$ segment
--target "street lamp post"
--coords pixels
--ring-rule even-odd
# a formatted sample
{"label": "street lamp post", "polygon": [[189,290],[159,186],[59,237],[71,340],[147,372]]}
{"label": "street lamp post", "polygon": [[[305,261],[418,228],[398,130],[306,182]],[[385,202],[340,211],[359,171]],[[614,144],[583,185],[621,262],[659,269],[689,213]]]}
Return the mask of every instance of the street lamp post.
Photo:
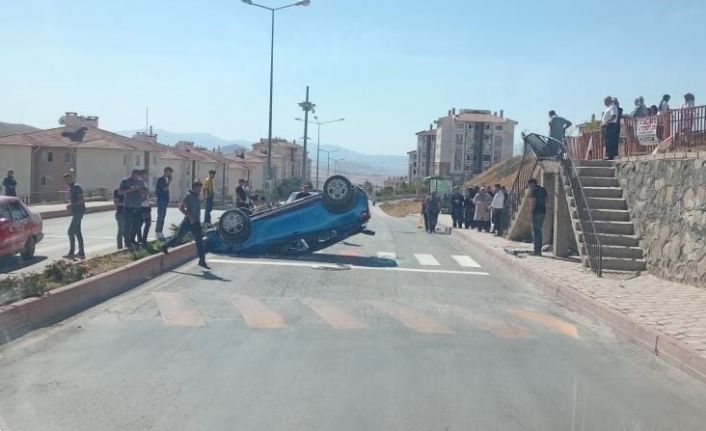
{"label": "street lamp post", "polygon": [[266,171],[266,178],[269,186],[272,179],[272,167],[271,162],[272,144],[273,90],[273,77],[274,55],[274,36],[275,12],[287,8],[295,6],[309,6],[312,0],[304,0],[294,3],[276,8],[269,7],[256,3],[251,0],[241,0],[243,3],[265,9],[271,12],[271,41],[270,70],[269,93],[269,107],[268,130],[267,162]]}
{"label": "street lamp post", "polygon": [[304,102],[299,103],[299,106],[303,109],[305,113],[304,120],[304,128],[303,149],[302,172],[301,178],[303,184],[307,179],[307,172],[308,154],[307,150],[308,134],[308,118],[310,110],[313,114],[314,112],[315,104],[309,101],[309,87],[307,84],[306,89],[306,98]]}
{"label": "street lamp post", "polygon": [[[315,115],[313,121],[309,121],[317,125],[317,146],[316,169],[316,181],[315,188],[318,189],[319,173],[319,153],[322,151],[327,152],[320,149],[320,138],[321,126],[324,125],[343,121],[346,119],[342,118],[323,122],[319,121],[319,118]],[[295,120],[300,121],[305,121],[300,118],[295,118]]]}

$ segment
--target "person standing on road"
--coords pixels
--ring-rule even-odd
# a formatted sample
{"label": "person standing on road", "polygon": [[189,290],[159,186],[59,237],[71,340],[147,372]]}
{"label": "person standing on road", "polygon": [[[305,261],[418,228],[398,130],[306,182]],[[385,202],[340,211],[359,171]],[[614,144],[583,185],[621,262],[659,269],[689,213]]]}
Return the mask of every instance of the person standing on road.
{"label": "person standing on road", "polygon": [[603,132],[605,151],[605,160],[613,160],[618,155],[619,129],[618,120],[619,118],[618,109],[612,97],[608,96],[604,99],[604,104],[606,108],[603,114],[601,125]]}
{"label": "person standing on road", "polygon": [[124,225],[125,247],[130,247],[135,245],[135,239],[141,222],[142,214],[141,210],[144,193],[147,191],[147,187],[140,177],[142,172],[136,168],[131,172],[131,176],[123,179],[120,184],[118,192],[124,197],[123,204]]}
{"label": "person standing on road", "polygon": [[245,180],[241,178],[238,182],[238,186],[237,186],[235,191],[236,199],[236,208],[247,208],[247,194],[245,188]]}
{"label": "person standing on road", "polygon": [[310,184],[304,184],[301,188],[300,192],[298,192],[295,196],[295,200],[297,200],[302,199],[306,197],[311,196],[311,192],[310,191],[311,187]]}
{"label": "person standing on road", "polygon": [[214,205],[215,190],[214,181],[216,174],[216,170],[209,170],[209,176],[203,181],[203,196],[205,204],[204,224],[208,226],[211,225],[211,213],[213,209]]}
{"label": "person standing on road", "polygon": [[428,194],[422,202],[421,207],[421,213],[423,218],[425,230],[425,232],[429,233],[430,229],[429,228],[429,222],[428,211],[429,203],[431,198],[431,194]]}
{"label": "person standing on road", "polygon": [[542,233],[544,221],[546,214],[546,207],[547,191],[542,186],[538,185],[537,180],[533,178],[530,178],[527,183],[530,190],[528,195],[531,215],[532,217],[532,229],[534,248],[533,254],[536,256],[541,256],[543,243]]}
{"label": "person standing on road", "polygon": [[438,196],[437,191],[432,191],[427,200],[425,207],[425,211],[427,223],[427,233],[434,233],[438,219],[438,216],[441,210],[441,200]]}
{"label": "person standing on road", "polygon": [[492,198],[485,187],[481,187],[474,197],[473,203],[475,207],[474,220],[479,232],[485,231],[490,232],[490,205],[492,201]]}
{"label": "person standing on road", "polygon": [[456,228],[462,228],[463,222],[464,203],[464,199],[461,193],[459,188],[455,188],[453,193],[450,199],[451,205],[451,212],[453,227]]}
{"label": "person standing on road", "polygon": [[[80,185],[76,184],[72,174],[68,173],[63,176],[64,180],[69,187],[69,203],[66,208],[71,211],[72,216],[68,231],[70,249],[65,258],[72,259],[76,258],[85,259],[84,243],[81,228],[81,222],[86,210],[83,191]],[[75,250],[76,242],[78,242],[78,255],[75,254]]]}
{"label": "person standing on road", "polygon": [[203,240],[203,235],[200,216],[200,206],[201,202],[200,198],[203,186],[200,181],[195,181],[192,185],[191,189],[180,205],[179,210],[185,216],[176,235],[164,244],[161,249],[164,254],[168,254],[168,248],[172,247],[180,243],[182,237],[186,234],[190,232],[192,235],[196,244],[199,259],[198,265],[206,269],[210,269],[205,260],[205,248]]}
{"label": "person standing on road", "polygon": [[474,220],[475,206],[473,200],[477,192],[476,187],[471,187],[468,191],[464,201],[464,207],[465,211],[464,218],[465,229],[474,228],[475,224]]}
{"label": "person standing on road", "polygon": [[16,192],[17,182],[14,176],[14,170],[7,170],[7,176],[3,180],[2,184],[4,191],[5,196],[11,196],[15,197],[17,196]]}
{"label": "person standing on road", "polygon": [[505,202],[505,194],[501,188],[500,184],[495,184],[495,193],[492,200],[491,204],[492,212],[493,230],[496,236],[502,236],[504,231],[504,224]]}
{"label": "person standing on road", "polygon": [[549,113],[550,120],[549,123],[550,138],[551,138],[563,144],[565,138],[566,130],[572,126],[571,122],[562,117],[558,116],[554,110],[550,110]]}
{"label": "person standing on road", "polygon": [[115,189],[113,193],[113,201],[115,205],[116,209],[115,217],[117,224],[118,229],[117,234],[117,246],[118,250],[123,249],[124,239],[124,215],[123,206],[124,196],[120,194],[118,189]]}
{"label": "person standing on road", "polygon": [[155,188],[155,194],[157,201],[157,217],[155,230],[158,241],[164,241],[163,229],[168,205],[170,201],[170,196],[169,187],[172,179],[173,169],[170,167],[165,167],[163,171],[163,175],[157,180]]}

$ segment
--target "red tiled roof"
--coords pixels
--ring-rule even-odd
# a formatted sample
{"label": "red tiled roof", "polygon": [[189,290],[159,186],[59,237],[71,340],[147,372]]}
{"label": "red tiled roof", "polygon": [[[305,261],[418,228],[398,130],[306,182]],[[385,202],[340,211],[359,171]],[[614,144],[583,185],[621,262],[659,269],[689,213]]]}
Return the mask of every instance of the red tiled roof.
{"label": "red tiled roof", "polygon": [[430,135],[435,136],[437,133],[437,129],[432,129],[434,130],[424,130],[416,133],[416,135]]}
{"label": "red tiled roof", "polygon": [[65,133],[66,129],[65,126],[21,134],[11,135],[0,138],[0,145],[28,145],[38,147],[85,148],[112,149],[121,149],[151,151],[157,152],[164,151],[164,145],[143,142],[120,135],[112,132],[92,127],[87,127],[83,129],[82,135],[72,138]]}
{"label": "red tiled roof", "polygon": [[493,123],[501,124],[507,121],[514,122],[514,121],[507,118],[496,116],[490,114],[474,113],[462,113],[455,116],[455,119],[458,121],[470,122]]}

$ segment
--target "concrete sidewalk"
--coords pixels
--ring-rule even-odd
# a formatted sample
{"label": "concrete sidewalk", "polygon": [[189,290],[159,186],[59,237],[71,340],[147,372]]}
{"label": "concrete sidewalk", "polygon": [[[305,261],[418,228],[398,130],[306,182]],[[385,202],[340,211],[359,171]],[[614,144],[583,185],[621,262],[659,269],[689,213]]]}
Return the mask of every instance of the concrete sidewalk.
{"label": "concrete sidewalk", "polygon": [[[624,273],[607,273],[600,279],[579,263],[548,257],[536,257],[529,255],[519,258],[507,253],[504,248],[531,250],[531,245],[512,241],[486,233],[480,233],[474,230],[454,229],[451,236],[473,245],[477,250],[491,259],[505,262],[509,272],[556,296],[566,306],[577,309],[627,336],[663,358],[706,382],[706,289],[666,281],[645,273],[635,276],[628,276]],[[439,224],[447,226],[452,226],[450,215],[440,215]]]}
{"label": "concrete sidewalk", "polygon": [[[64,203],[60,204],[47,204],[29,205],[29,208],[33,211],[41,215],[43,219],[48,219],[60,217],[65,217],[71,215],[70,211],[65,208],[67,204]],[[94,201],[92,202],[86,202],[87,213],[92,213],[113,210],[115,207],[112,201]]]}

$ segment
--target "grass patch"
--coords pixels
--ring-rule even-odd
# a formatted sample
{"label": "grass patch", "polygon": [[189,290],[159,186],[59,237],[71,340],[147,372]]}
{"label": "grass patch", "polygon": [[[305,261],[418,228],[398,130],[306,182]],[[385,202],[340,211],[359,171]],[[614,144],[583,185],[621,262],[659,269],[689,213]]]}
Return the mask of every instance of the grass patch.
{"label": "grass patch", "polygon": [[421,212],[421,199],[419,200],[402,200],[389,202],[385,202],[380,204],[380,208],[386,213],[394,217],[405,217],[412,214],[417,214]]}
{"label": "grass patch", "polygon": [[113,253],[92,258],[85,261],[79,261],[57,260],[48,265],[40,272],[33,272],[10,276],[0,280],[0,306],[30,297],[42,296],[53,289],[101,274],[155,254],[160,253],[161,242],[155,241],[144,247],[136,247],[132,249],[125,249]]}

